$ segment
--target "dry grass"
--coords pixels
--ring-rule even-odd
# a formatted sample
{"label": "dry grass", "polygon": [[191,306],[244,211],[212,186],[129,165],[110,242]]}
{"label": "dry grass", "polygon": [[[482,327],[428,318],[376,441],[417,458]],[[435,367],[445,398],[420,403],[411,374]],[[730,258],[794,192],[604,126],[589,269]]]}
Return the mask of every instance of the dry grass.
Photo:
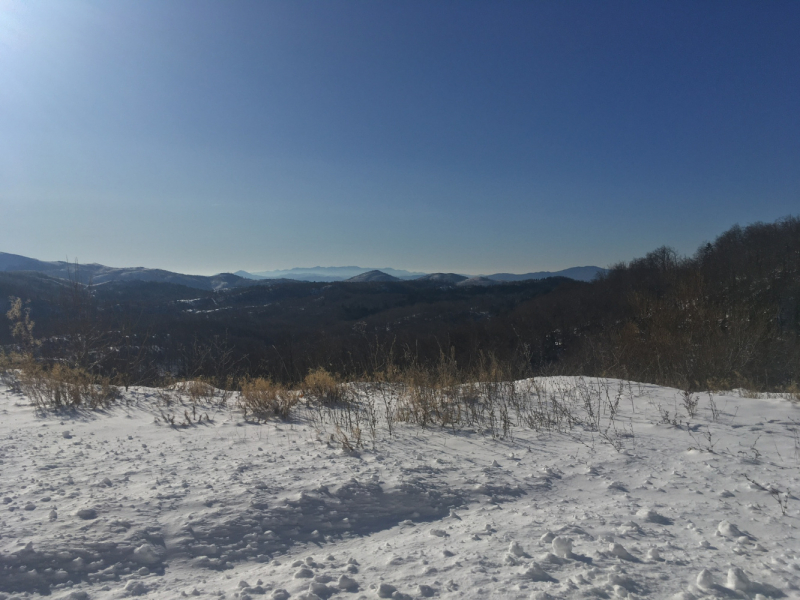
{"label": "dry grass", "polygon": [[[399,426],[435,427],[478,432],[496,439],[512,439],[516,428],[522,427],[544,432],[554,432],[571,435],[591,448],[597,443],[608,443],[619,452],[634,443],[632,422],[629,416],[620,417],[620,406],[623,401],[633,407],[634,397],[642,396],[630,384],[591,379],[554,379],[543,385],[535,379],[501,380],[504,372],[494,371],[495,381],[469,380],[474,374],[455,374],[447,369],[421,369],[416,367],[397,371],[391,382],[386,374],[375,381],[352,382],[341,386],[347,400],[335,405],[310,403],[308,413],[321,438],[348,451],[355,450],[370,442],[374,449],[384,433],[391,438]],[[492,372],[483,372],[482,377],[492,376]]]}
{"label": "dry grass", "polygon": [[204,401],[209,402],[213,400],[217,391],[213,386],[206,382],[201,380],[195,380],[186,383],[185,389],[190,398],[194,402],[200,402]]}
{"label": "dry grass", "polygon": [[[532,379],[514,381],[494,360],[488,360],[479,372],[461,373],[450,356],[443,356],[440,363],[432,368],[416,366],[386,370],[373,381],[342,383],[333,375],[322,369],[310,372],[297,392],[264,377],[242,381],[236,402],[246,418],[266,421],[273,418],[288,419],[302,398],[307,400],[306,412],[322,432],[333,430],[332,441],[347,451],[355,451],[369,441],[374,447],[380,437],[379,427],[392,437],[397,424],[457,430],[467,428],[498,438],[511,438],[515,427],[525,427],[541,431],[573,432],[577,427],[593,441],[596,437],[620,450],[629,438],[627,424],[618,420],[618,407],[623,398],[633,404],[633,387],[596,380],[554,381],[545,389]],[[108,381],[93,376],[85,371],[60,364],[46,366],[29,355],[0,355],[0,377],[27,396],[41,410],[63,407],[97,408],[108,405],[116,396],[116,390]],[[184,411],[185,425],[202,422],[204,417],[195,415],[194,407],[227,395],[202,379],[174,383],[158,392],[166,406],[181,402],[181,397],[191,401],[191,410]],[[177,420],[171,414],[164,417],[166,422],[177,426]]]}
{"label": "dry grass", "polygon": [[178,393],[186,395],[193,404],[210,403],[216,397],[217,389],[209,383],[201,379],[183,381],[175,384],[175,389]]}
{"label": "dry grass", "polygon": [[300,386],[303,396],[308,399],[315,400],[324,405],[331,405],[340,403],[344,400],[346,396],[338,378],[321,367],[309,372]]}
{"label": "dry grass", "polygon": [[241,386],[239,404],[244,413],[246,419],[248,414],[260,420],[266,420],[273,417],[278,417],[286,420],[290,415],[292,409],[298,402],[297,394],[293,393],[285,387],[268,379],[258,378],[245,381]]}
{"label": "dry grass", "polygon": [[403,369],[395,370],[395,385],[398,392],[392,417],[397,421],[424,426],[437,426],[455,429],[466,427],[487,428],[493,437],[509,436],[512,424],[531,419],[532,415],[524,414],[528,405],[521,402],[520,390],[509,370],[490,355],[483,356],[476,369],[466,372],[458,368],[452,350],[449,355],[442,351],[438,363],[431,367],[415,364]]}
{"label": "dry grass", "polygon": [[36,361],[31,355],[3,355],[0,361],[0,369],[4,383],[28,396],[39,411],[63,408],[87,408],[94,409],[106,407],[118,397],[119,393],[117,388],[111,384],[109,379],[96,376],[82,369],[62,364],[46,365]]}
{"label": "dry grass", "polygon": [[10,354],[0,351],[0,383],[15,391],[20,391],[19,384],[18,372],[22,365],[22,356],[18,354]]}

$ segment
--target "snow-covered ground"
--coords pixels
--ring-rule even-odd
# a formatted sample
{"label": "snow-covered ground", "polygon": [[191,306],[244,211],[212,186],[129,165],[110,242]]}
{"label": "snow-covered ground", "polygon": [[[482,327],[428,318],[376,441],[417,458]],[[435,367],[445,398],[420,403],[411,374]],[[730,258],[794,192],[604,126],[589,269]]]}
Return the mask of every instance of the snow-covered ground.
{"label": "snow-covered ground", "polygon": [[[613,598],[800,597],[800,501],[790,493],[800,494],[800,403],[786,398],[745,398],[737,394],[700,396],[696,416],[688,418],[677,390],[614,381],[538,380],[539,390],[585,386],[609,394],[594,432],[579,424],[560,433],[512,426],[510,438],[496,439],[484,430],[427,428],[395,423],[392,434],[378,422],[375,446],[365,433],[365,450],[344,452],[331,425],[300,409],[291,422],[249,423],[235,407],[235,398],[203,402],[194,412],[188,399],[145,388],[132,389],[109,411],[36,413],[25,397],[0,386],[0,600],[50,594],[57,598],[183,597],[256,598]],[[174,414],[176,427],[164,420]]]}

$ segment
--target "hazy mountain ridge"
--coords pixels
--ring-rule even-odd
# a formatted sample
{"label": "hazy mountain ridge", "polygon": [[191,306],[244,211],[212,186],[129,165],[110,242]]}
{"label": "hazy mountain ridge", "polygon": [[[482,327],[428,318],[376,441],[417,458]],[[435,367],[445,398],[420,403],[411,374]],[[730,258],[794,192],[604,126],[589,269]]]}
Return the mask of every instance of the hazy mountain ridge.
{"label": "hazy mountain ridge", "polygon": [[473,276],[465,279],[455,284],[460,287],[480,286],[484,287],[489,286],[499,285],[505,282],[503,282],[494,280],[489,277],[481,276]]}
{"label": "hazy mountain ridge", "polygon": [[483,276],[469,276],[452,273],[436,273],[428,274],[391,268],[371,269],[356,266],[299,268],[253,273],[241,270],[234,273],[222,273],[211,276],[181,274],[165,270],[141,267],[116,268],[95,263],[80,264],[63,261],[44,261],[14,254],[0,252],[0,271],[12,272],[19,271],[37,272],[63,280],[76,279],[84,283],[101,284],[112,282],[139,281],[170,283],[205,290],[218,290],[276,283],[280,281],[325,282],[415,281],[464,286],[514,282],[552,277],[565,277],[581,281],[590,281],[606,270],[595,266],[576,267],[554,272],[547,271],[524,274],[501,273]]}
{"label": "hazy mountain ridge", "polygon": [[474,276],[452,273],[422,273],[390,268],[382,268],[378,269],[353,266],[344,267],[316,267],[256,272],[236,271],[235,274],[244,278],[261,279],[286,278],[300,281],[329,282],[350,280],[354,277],[370,272],[380,272],[400,280],[437,281],[444,283],[456,284],[469,279],[482,278],[499,282],[510,282],[541,279],[552,277],[565,277],[580,281],[592,281],[598,274],[607,272],[607,269],[595,266],[573,267],[558,271],[548,271],[532,272],[523,274],[501,273]]}
{"label": "hazy mountain ridge", "polygon": [[0,253],[0,272],[28,271],[41,273],[58,279],[73,280],[96,285],[112,282],[142,281],[177,284],[193,288],[207,290],[216,290],[255,285],[259,283],[230,273],[223,273],[211,276],[189,275],[172,272],[161,269],[153,269],[141,267],[123,268],[115,268],[94,263],[90,264],[76,264],[64,261],[42,261],[8,253]]}
{"label": "hazy mountain ridge", "polygon": [[580,267],[574,267],[554,272],[548,271],[535,272],[523,274],[499,273],[486,276],[488,279],[507,282],[534,279],[543,279],[549,277],[565,277],[576,280],[583,281],[591,281],[599,274],[608,272],[606,269],[595,266],[582,266]]}
{"label": "hazy mountain ridge", "polygon": [[434,273],[425,275],[418,278],[414,281],[436,283],[448,285],[455,285],[468,279],[466,276],[453,273]]}
{"label": "hazy mountain ridge", "polygon": [[237,271],[237,275],[254,279],[267,279],[284,278],[305,281],[323,282],[342,281],[373,271],[380,271],[401,280],[410,280],[427,274],[386,267],[378,269],[355,266],[327,267],[315,266],[317,267],[298,267],[289,269],[257,272]]}
{"label": "hazy mountain ridge", "polygon": [[346,280],[348,282],[377,282],[400,281],[402,280],[379,270],[373,270],[355,276]]}

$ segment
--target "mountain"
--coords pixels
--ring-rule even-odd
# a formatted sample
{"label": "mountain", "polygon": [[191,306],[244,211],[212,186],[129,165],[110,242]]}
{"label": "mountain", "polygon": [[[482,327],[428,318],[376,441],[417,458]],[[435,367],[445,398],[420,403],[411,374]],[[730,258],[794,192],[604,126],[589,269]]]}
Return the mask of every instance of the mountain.
{"label": "mountain", "polygon": [[113,282],[138,281],[169,283],[205,290],[217,290],[256,285],[258,282],[229,273],[223,273],[211,276],[187,275],[164,270],[139,267],[127,268],[116,268],[94,263],[90,264],[76,264],[64,261],[42,261],[8,253],[0,253],[0,271],[10,272],[21,271],[38,272],[55,278],[97,285]]}
{"label": "mountain", "polygon": [[[454,285],[469,278],[467,276],[450,273],[438,273],[428,274],[397,269],[389,268],[374,269],[355,266],[333,267],[316,267],[254,272],[240,271],[234,272],[237,276],[251,280],[285,278],[299,281],[322,282],[344,281],[365,273],[377,270],[401,280],[409,280],[426,281]],[[500,273],[482,276],[492,280],[502,282],[509,282],[542,279],[556,276],[565,277],[581,281],[591,281],[599,273],[603,273],[607,270],[594,266],[583,266],[570,268],[555,272],[545,271],[522,274]]]}
{"label": "mountain", "polygon": [[0,271],[26,271],[41,272],[52,269],[59,263],[53,262],[46,262],[14,254],[4,253],[0,252]]}
{"label": "mountain", "polygon": [[377,270],[401,280],[410,280],[425,275],[425,273],[389,268],[383,268],[379,269],[354,266],[334,267],[321,267],[317,267],[255,272],[237,271],[237,275],[253,279],[265,279],[286,278],[301,281],[326,282],[344,281],[361,274]]}
{"label": "mountain", "polygon": [[508,282],[515,281],[542,279],[550,277],[565,277],[580,281],[591,281],[599,274],[607,272],[607,270],[596,266],[584,266],[582,267],[574,267],[555,272],[545,271],[522,274],[500,273],[486,276],[491,280]]}
{"label": "mountain", "polygon": [[373,270],[357,275],[346,280],[346,282],[381,282],[400,281],[400,279],[379,270]]}
{"label": "mountain", "polygon": [[253,273],[241,270],[234,273],[223,273],[211,276],[190,275],[143,267],[117,268],[94,263],[77,265],[66,261],[43,261],[19,255],[0,252],[0,272],[28,271],[41,273],[64,280],[77,280],[85,283],[98,284],[125,281],[142,281],[171,283],[204,290],[217,290],[256,285],[265,280],[275,283],[279,280],[289,280],[311,282],[414,280],[444,285],[492,285],[488,282],[513,282],[559,276],[582,281],[590,281],[607,270],[594,266],[575,267],[555,272],[546,271],[523,274],[499,273],[486,276],[472,277],[451,273],[440,273],[428,274],[391,268],[371,269],[355,266],[297,268]]}
{"label": "mountain", "polygon": [[233,274],[237,276],[242,278],[255,280],[266,279],[243,270],[238,270],[240,271],[235,271]]}
{"label": "mountain", "polygon": [[432,274],[424,275],[415,279],[416,282],[426,282],[444,285],[454,285],[459,283],[468,279],[466,276],[453,273],[434,273]]}
{"label": "mountain", "polygon": [[487,277],[479,276],[475,276],[473,277],[467,278],[455,284],[460,287],[481,286],[488,286],[499,285],[504,282],[494,280]]}

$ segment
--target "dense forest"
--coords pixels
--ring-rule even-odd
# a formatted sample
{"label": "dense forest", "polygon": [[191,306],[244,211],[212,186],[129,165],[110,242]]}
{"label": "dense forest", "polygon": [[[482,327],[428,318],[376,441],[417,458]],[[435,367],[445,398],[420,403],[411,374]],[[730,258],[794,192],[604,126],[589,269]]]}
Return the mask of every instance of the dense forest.
{"label": "dense forest", "polygon": [[44,364],[64,363],[110,379],[119,385],[156,384],[169,380],[203,377],[219,386],[235,386],[245,377],[266,377],[286,383],[298,382],[317,367],[348,379],[382,377],[411,370],[446,370],[454,378],[515,377],[557,373],[612,376],[691,389],[725,388],[783,389],[800,382],[800,219],[792,218],[731,229],[686,258],[665,246],[631,262],[618,264],[592,283],[556,278],[479,287],[458,287],[422,281],[312,283],[281,281],[222,291],[204,291],[171,284],[134,281],[94,285],[76,278],[65,280],[28,272],[0,273],[0,309],[9,315],[11,327],[0,328],[0,343],[7,352],[28,353]]}

